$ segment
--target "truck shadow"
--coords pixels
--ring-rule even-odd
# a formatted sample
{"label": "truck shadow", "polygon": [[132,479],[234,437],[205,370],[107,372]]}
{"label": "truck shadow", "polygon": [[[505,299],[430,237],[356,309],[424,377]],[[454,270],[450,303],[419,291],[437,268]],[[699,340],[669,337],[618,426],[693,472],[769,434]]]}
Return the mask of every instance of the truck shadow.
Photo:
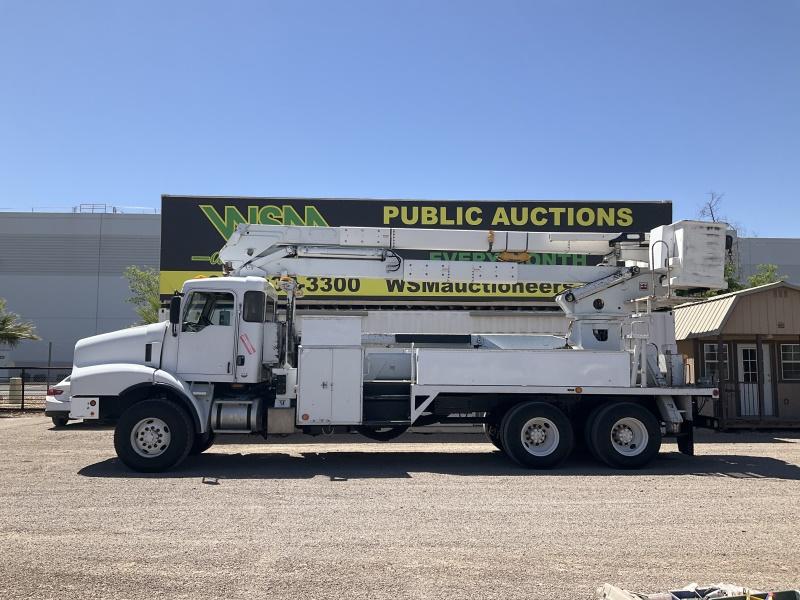
{"label": "truck shadow", "polygon": [[174,471],[152,474],[132,472],[115,457],[84,467],[77,474],[88,477],[121,478],[210,478],[218,480],[255,479],[308,479],[319,476],[327,477],[332,481],[379,478],[411,478],[418,473],[465,476],[504,477],[576,476],[593,477],[637,477],[670,476],[723,477],[738,479],[767,479],[800,480],[800,466],[765,456],[741,456],[707,455],[691,457],[674,452],[663,453],[646,469],[628,471],[611,469],[578,453],[557,469],[540,471],[523,469],[513,464],[500,451],[458,453],[430,451],[394,452],[388,451],[303,452],[291,455],[282,452],[245,454],[215,453],[212,449],[202,455],[189,458]]}

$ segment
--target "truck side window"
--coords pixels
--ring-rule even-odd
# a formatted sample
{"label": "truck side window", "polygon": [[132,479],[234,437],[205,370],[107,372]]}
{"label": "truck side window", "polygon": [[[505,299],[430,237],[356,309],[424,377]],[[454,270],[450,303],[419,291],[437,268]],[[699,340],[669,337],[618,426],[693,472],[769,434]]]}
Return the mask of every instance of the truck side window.
{"label": "truck side window", "polygon": [[233,294],[226,292],[192,292],[187,302],[184,311],[182,327],[182,332],[197,332],[209,325],[231,326],[231,318],[234,308],[234,299]]}
{"label": "truck side window", "polygon": [[260,323],[265,321],[265,307],[266,293],[258,291],[246,291],[244,295],[243,312],[243,320],[247,322],[253,322]]}

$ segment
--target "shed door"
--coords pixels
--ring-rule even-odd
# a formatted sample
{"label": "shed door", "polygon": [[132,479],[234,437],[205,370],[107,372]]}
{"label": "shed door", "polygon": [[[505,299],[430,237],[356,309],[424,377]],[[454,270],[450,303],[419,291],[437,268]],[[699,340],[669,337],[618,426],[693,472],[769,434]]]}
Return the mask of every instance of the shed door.
{"label": "shed door", "polygon": [[[756,417],[761,416],[759,404],[759,370],[757,348],[755,344],[739,344],[738,349],[738,356],[740,411],[742,417]],[[772,416],[774,412],[773,406],[771,360],[769,344],[762,344],[762,348],[764,367],[764,416]]]}
{"label": "shed door", "polygon": [[764,367],[764,416],[774,416],[773,393],[773,384],[771,367],[772,363],[770,352],[770,346],[767,344],[762,344],[762,348]]}
{"label": "shed door", "polygon": [[758,403],[758,375],[757,352],[755,344],[739,344],[738,349],[739,392],[740,400],[740,412],[743,417],[759,415]]}

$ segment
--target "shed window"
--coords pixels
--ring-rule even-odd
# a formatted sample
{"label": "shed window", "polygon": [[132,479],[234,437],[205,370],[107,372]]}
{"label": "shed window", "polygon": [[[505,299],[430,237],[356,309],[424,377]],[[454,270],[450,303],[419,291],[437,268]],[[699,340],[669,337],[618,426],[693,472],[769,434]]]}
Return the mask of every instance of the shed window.
{"label": "shed window", "polygon": [[800,344],[781,344],[781,371],[783,380],[800,380]]}
{"label": "shed window", "polygon": [[718,343],[703,343],[703,374],[706,379],[715,382],[728,379],[728,343],[722,344],[722,364],[720,369],[720,362],[718,354]]}

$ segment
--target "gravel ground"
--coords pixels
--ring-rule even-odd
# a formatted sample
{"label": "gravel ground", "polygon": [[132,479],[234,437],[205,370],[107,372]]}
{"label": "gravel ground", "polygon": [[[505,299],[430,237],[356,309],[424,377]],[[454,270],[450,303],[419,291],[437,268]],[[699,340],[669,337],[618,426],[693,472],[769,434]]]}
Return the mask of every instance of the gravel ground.
{"label": "gravel ground", "polygon": [[[796,433],[706,434],[698,446],[698,457],[684,457],[667,443],[650,470],[617,473],[577,456],[556,472],[529,472],[514,467],[479,436],[408,434],[395,443],[362,442],[357,436],[339,436],[311,445],[304,436],[267,444],[220,444],[169,474],[142,475],[129,472],[114,458],[111,431],[76,424],[54,431],[44,416],[0,418],[0,598],[362,598],[589,598],[603,581],[648,592],[679,587],[689,581],[737,583],[759,588],[800,587],[800,436]],[[204,478],[217,478],[218,484],[203,484]]]}

